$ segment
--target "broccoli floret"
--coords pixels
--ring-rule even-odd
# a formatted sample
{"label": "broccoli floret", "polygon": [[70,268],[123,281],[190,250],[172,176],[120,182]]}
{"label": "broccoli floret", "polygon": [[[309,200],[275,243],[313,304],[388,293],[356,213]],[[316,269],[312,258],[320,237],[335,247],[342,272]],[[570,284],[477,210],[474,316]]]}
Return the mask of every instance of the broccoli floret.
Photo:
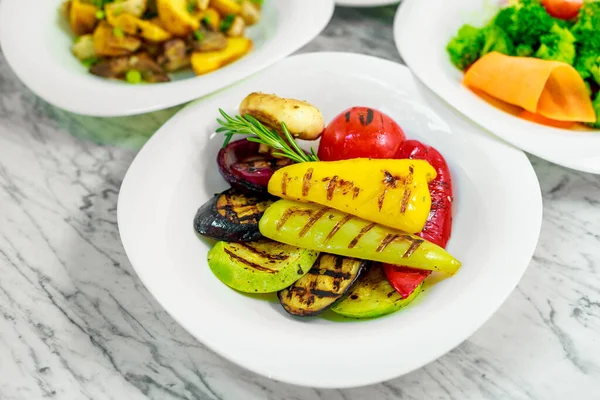
{"label": "broccoli floret", "polygon": [[498,26],[494,24],[490,24],[482,30],[484,44],[480,56],[482,56],[490,52],[496,51],[508,55],[514,55],[514,44],[506,32]]}
{"label": "broccoli floret", "polygon": [[516,47],[515,51],[515,55],[517,56],[524,57],[529,57],[533,55],[534,54],[534,50],[531,45],[524,44],[520,44]]}
{"label": "broccoli floret", "polygon": [[540,42],[540,37],[549,32],[555,23],[555,19],[549,15],[539,1],[531,0],[527,1],[522,1],[517,5],[501,10],[494,20],[494,24],[504,29],[509,35],[515,44],[523,44],[531,46],[533,48],[537,48]]}
{"label": "broccoli floret", "polygon": [[535,57],[547,60],[552,60],[561,61],[571,65],[573,65],[576,56],[575,41],[576,40],[572,33],[567,29],[555,24],[552,28],[550,33],[544,35],[540,38],[541,44],[538,50],[535,54]]}
{"label": "broccoli floret", "polygon": [[484,44],[484,38],[481,30],[471,25],[466,24],[461,27],[455,37],[447,45],[446,49],[454,65],[461,70],[465,70],[478,59]]}
{"label": "broccoli floret", "polygon": [[575,63],[575,67],[583,79],[591,79],[595,80],[597,84],[600,84],[600,53],[592,52],[583,52],[578,55]]}
{"label": "broccoli floret", "polygon": [[600,53],[600,2],[586,2],[580,11],[577,22],[572,28],[572,31],[577,40],[579,48],[581,52],[593,52]]}
{"label": "broccoli floret", "polygon": [[600,128],[600,91],[596,96],[592,103],[593,106],[596,113],[597,119],[595,123],[589,123],[588,125],[595,128]]}

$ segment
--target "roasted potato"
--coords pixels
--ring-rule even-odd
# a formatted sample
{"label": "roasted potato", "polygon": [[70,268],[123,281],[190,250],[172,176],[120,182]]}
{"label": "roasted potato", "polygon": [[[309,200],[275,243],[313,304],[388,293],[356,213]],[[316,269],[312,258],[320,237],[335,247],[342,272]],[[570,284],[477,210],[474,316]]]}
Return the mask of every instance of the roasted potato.
{"label": "roasted potato", "polygon": [[227,39],[224,34],[220,32],[216,32],[201,28],[199,32],[199,37],[195,37],[192,43],[192,47],[193,51],[204,52],[209,52],[224,50],[228,43]]}
{"label": "roasted potato", "polygon": [[232,14],[237,15],[241,13],[242,6],[235,0],[210,0],[210,6],[218,11],[223,17],[227,15]]}
{"label": "roasted potato", "polygon": [[147,0],[127,0],[110,3],[105,5],[105,11],[108,17],[109,13],[115,16],[123,14],[128,14],[132,15],[136,17],[141,17],[147,9],[148,4]]}
{"label": "roasted potato", "polygon": [[186,0],[157,0],[157,7],[160,20],[163,27],[168,31],[174,35],[183,37],[198,29],[200,26],[200,21],[196,19],[188,12]]}
{"label": "roasted potato", "polygon": [[164,30],[161,26],[157,25],[150,21],[140,19],[130,14],[121,14],[116,16],[113,14],[107,12],[106,17],[110,25],[120,28],[127,34],[140,36],[148,41],[157,42],[162,42],[171,39],[172,35],[168,31]]}
{"label": "roasted potato", "polygon": [[98,21],[96,17],[97,8],[91,4],[87,3],[83,3],[79,0],[71,0],[69,7],[69,20],[71,29],[75,35],[79,36],[92,33]]}
{"label": "roasted potato", "polygon": [[171,72],[177,71],[181,69],[189,67],[191,62],[186,43],[183,39],[173,39],[164,44],[164,53],[159,57],[158,61],[164,70]]}
{"label": "roasted potato", "polygon": [[101,22],[94,31],[93,38],[94,48],[97,55],[104,56],[118,56],[127,55],[137,50],[141,44],[141,40],[135,37],[126,35],[121,31],[122,35],[115,35],[115,28],[114,28],[106,22]]}
{"label": "roasted potato", "polygon": [[77,40],[73,46],[72,50],[74,55],[80,60],[84,60],[93,58],[97,56],[94,45],[93,34],[85,34],[87,35],[80,36]]}
{"label": "roasted potato", "polygon": [[242,17],[238,15],[233,18],[233,22],[231,24],[229,28],[226,32],[227,36],[232,37],[240,37],[244,35],[245,31],[246,25],[243,18]]}
{"label": "roasted potato", "polygon": [[221,22],[221,17],[217,10],[213,8],[208,8],[201,12],[196,15],[196,19],[202,22],[204,20],[207,25],[214,31],[219,31]]}
{"label": "roasted potato", "polygon": [[191,60],[192,68],[197,75],[202,75],[216,70],[238,59],[249,52],[251,49],[253,44],[250,39],[243,37],[227,38],[227,45],[224,50],[209,52],[196,52],[192,54]]}
{"label": "roasted potato", "polygon": [[242,2],[240,15],[244,19],[245,23],[249,26],[253,25],[259,22],[261,18],[261,12],[259,8],[253,3],[249,0],[243,0]]}

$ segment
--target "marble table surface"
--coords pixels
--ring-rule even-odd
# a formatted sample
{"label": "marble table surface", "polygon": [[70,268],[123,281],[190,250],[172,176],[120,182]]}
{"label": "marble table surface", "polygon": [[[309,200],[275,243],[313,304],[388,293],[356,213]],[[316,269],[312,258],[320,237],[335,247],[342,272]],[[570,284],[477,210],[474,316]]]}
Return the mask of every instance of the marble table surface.
{"label": "marble table surface", "polygon": [[[600,399],[600,177],[568,170],[531,156],[543,191],[544,221],[539,244],[528,270],[519,285],[498,312],[466,342],[438,360],[417,371],[383,384],[348,390],[318,390],[287,385],[263,378],[225,361],[192,338],[165,313],[140,282],[123,252],[116,223],[116,206],[120,183],[137,150],[178,108],[135,117],[103,119],[78,116],[56,109],[33,95],[18,80],[0,53],[0,399],[177,400],[181,399],[224,400],[284,399],[302,400],[427,399],[475,399],[546,400],[571,398],[581,400]],[[369,10],[338,9],[326,31],[301,51],[335,50],[361,52],[401,62],[392,40],[393,6]]]}

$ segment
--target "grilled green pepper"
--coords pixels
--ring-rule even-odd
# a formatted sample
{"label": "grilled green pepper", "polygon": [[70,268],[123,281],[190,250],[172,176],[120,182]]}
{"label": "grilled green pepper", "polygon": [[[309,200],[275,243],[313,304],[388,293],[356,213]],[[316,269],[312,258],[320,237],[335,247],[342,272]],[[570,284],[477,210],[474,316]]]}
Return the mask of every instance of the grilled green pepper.
{"label": "grilled green pepper", "polygon": [[460,268],[461,263],[442,248],[417,236],[377,224],[328,207],[312,203],[302,203],[289,200],[279,200],[266,209],[259,223],[259,229],[262,235],[273,240],[291,245],[337,255],[412,267],[418,269],[437,271],[452,275]]}
{"label": "grilled green pepper", "polygon": [[320,254],[316,251],[309,250],[267,240],[259,242],[239,243],[218,242],[208,253],[208,263],[211,270],[220,281],[232,288],[242,292],[253,293],[264,293],[277,292],[289,286],[302,277],[309,271]]}

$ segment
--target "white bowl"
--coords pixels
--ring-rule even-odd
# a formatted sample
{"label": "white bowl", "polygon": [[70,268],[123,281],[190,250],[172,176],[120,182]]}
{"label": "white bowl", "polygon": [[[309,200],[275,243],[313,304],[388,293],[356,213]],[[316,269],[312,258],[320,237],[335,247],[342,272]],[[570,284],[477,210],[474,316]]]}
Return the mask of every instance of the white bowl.
{"label": "white bowl", "polygon": [[0,4],[0,44],[8,63],[27,87],[49,103],[74,113],[97,116],[122,116],[149,112],[181,104],[233,84],[276,62],[297,50],[317,36],[324,28],[332,17],[334,6],[333,0],[265,0],[262,22],[249,29],[249,37],[253,39],[255,47],[252,52],[241,59],[215,72],[201,76],[195,76],[190,72],[171,82],[147,85],[132,85],[91,75],[71,52],[73,37],[64,19],[59,13],[59,7],[63,0],[3,0]]}
{"label": "white bowl", "polygon": [[340,6],[349,7],[371,7],[384,6],[396,4],[401,0],[335,0],[336,4]]}
{"label": "white bowl", "polygon": [[[134,160],[122,184],[118,205],[118,224],[126,253],[142,281],[167,311],[196,338],[224,357],[252,371],[284,382],[322,388],[336,388],[366,385],[393,378],[418,368],[442,355],[466,339],[488,319],[514,289],[529,263],[535,249],[541,225],[542,205],[539,185],[530,163],[522,152],[488,135],[440,106],[434,110],[427,106],[407,68],[389,61],[361,55],[340,53],[310,53],[288,58],[236,86],[193,103],[168,121],[149,141]],[[289,316],[279,304],[240,294],[220,282],[209,269],[206,259],[209,245],[197,237],[193,229],[195,211],[214,194],[227,188],[218,171],[215,158],[224,138],[215,132],[218,107],[233,115],[242,99],[251,91],[261,91],[307,100],[321,109],[327,122],[349,106],[361,105],[373,107],[391,115],[403,128],[409,138],[419,139],[438,148],[447,159],[454,179],[455,192],[453,236],[447,249],[464,263],[461,270],[453,277],[431,287],[411,307],[386,317],[367,321],[339,322],[323,319],[300,319]]]}
{"label": "white bowl", "polygon": [[464,23],[470,23],[480,27],[495,14],[501,4],[506,4],[506,0],[466,0],[458,1],[436,0],[404,0],[396,15],[394,26],[394,34],[397,47],[403,59],[420,80],[450,105],[475,122],[499,137],[530,153],[554,163],[578,170],[594,173],[600,173],[600,131],[575,131],[550,127],[527,121],[496,108],[480,98],[462,84],[463,73],[453,66],[445,49],[446,45]]}

